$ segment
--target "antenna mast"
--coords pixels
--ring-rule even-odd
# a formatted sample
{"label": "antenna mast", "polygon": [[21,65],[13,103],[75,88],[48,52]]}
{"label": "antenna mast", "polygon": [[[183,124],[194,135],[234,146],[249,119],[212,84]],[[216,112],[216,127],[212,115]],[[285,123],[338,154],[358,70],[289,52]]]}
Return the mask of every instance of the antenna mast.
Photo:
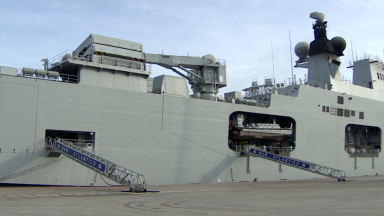
{"label": "antenna mast", "polygon": [[352,52],[353,64],[355,62],[354,58],[353,45],[352,40],[351,39],[351,48]]}
{"label": "antenna mast", "polygon": [[273,45],[271,41],[272,58],[273,68],[273,74],[274,86],[275,84],[275,76],[274,73],[275,75],[274,70],[274,60],[273,49]]}
{"label": "antenna mast", "polygon": [[292,57],[292,51],[291,42],[290,29],[289,31],[289,36],[290,46],[290,50],[291,64],[292,79],[292,86],[294,82],[293,68]]}

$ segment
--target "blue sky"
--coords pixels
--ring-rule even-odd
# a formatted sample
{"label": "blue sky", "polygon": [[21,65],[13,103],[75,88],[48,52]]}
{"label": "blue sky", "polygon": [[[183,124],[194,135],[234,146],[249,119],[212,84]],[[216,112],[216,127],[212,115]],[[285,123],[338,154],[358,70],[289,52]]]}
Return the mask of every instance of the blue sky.
{"label": "blue sky", "polygon": [[[383,59],[384,44],[382,27],[384,0],[368,0],[364,1],[344,0],[323,1],[247,0],[240,1],[230,0],[177,0],[156,1],[144,0],[139,1],[121,0],[99,1],[77,0],[55,1],[51,0],[17,1],[1,0],[0,5],[0,13],[2,17],[0,21],[0,65],[19,68],[25,67],[42,68],[40,60],[44,58],[50,58],[66,50],[74,50],[91,33],[142,43],[145,52],[178,55],[202,56],[206,54],[213,54],[216,58],[227,60],[227,87],[222,89],[220,94],[231,91],[240,90],[251,85],[251,81],[255,79],[262,83],[265,76],[271,76],[273,72],[271,42],[273,45],[275,79],[278,83],[291,76],[289,33],[291,33],[293,61],[298,60],[293,50],[297,43],[303,41],[310,43],[313,39],[312,21],[309,17],[310,12],[319,11],[325,14],[325,18],[328,22],[328,39],[341,35],[348,43],[342,59],[341,73],[348,77],[352,76],[352,70],[346,68],[352,60],[351,40],[358,58],[366,56]],[[163,74],[177,75],[159,67],[153,67],[151,77]],[[298,78],[303,77],[306,72],[304,69],[293,69]]]}

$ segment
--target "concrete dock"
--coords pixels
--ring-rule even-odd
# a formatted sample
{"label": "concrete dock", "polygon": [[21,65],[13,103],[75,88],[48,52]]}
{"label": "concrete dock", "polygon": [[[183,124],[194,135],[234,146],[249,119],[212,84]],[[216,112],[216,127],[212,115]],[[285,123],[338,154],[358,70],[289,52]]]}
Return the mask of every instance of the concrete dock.
{"label": "concrete dock", "polygon": [[0,187],[0,215],[101,215],[105,216],[120,215],[306,215],[366,215],[383,215],[384,187],[384,176],[366,176],[362,177],[349,177],[344,183],[333,179],[322,179],[258,182],[243,182],[157,186],[148,185],[147,189],[152,192],[140,193],[129,192],[123,187],[14,187],[6,186]]}

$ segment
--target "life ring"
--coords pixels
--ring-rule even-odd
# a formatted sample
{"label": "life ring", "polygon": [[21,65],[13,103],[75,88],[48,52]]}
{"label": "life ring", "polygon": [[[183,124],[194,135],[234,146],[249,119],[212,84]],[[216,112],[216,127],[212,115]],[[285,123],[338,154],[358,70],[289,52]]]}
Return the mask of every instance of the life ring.
{"label": "life ring", "polygon": [[262,102],[260,103],[263,108],[265,106],[264,102]]}

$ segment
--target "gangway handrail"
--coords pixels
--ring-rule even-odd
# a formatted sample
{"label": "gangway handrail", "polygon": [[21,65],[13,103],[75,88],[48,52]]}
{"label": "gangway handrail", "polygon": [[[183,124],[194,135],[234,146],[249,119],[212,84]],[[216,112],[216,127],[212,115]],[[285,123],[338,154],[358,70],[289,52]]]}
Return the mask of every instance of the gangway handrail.
{"label": "gangway handrail", "polygon": [[345,171],[309,162],[290,157],[277,155],[266,151],[254,148],[250,146],[237,146],[234,150],[238,152],[253,156],[255,156],[270,160],[279,163],[300,169],[311,172],[317,174],[333,178],[338,179],[338,181],[345,181],[346,173]]}
{"label": "gangway handrail", "polygon": [[74,145],[60,138],[46,137],[46,148],[48,149],[57,151],[67,156],[67,157],[84,166],[99,173],[109,179],[130,189],[130,191],[146,191],[146,180],[144,175],[123,167],[119,165],[105,159]]}

